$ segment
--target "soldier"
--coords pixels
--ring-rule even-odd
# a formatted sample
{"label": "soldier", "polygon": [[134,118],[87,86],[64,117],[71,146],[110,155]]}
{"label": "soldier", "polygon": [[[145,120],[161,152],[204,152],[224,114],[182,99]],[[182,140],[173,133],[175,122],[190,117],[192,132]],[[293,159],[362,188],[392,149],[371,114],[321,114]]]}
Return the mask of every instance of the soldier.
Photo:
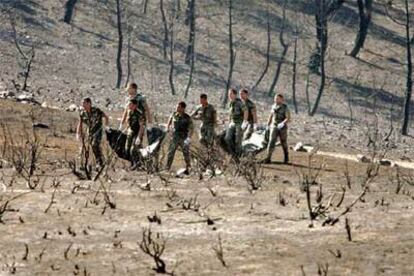
{"label": "soldier", "polygon": [[128,104],[127,119],[128,126],[127,133],[127,137],[125,146],[125,150],[126,158],[131,158],[134,149],[141,146],[142,141],[140,137],[142,137],[141,133],[143,132],[144,128],[144,116],[142,112],[138,108],[138,101],[135,99],[131,99]]}
{"label": "soldier", "polygon": [[104,162],[101,149],[102,131],[103,124],[102,123],[102,118],[106,127],[108,124],[108,116],[98,108],[92,106],[91,99],[89,98],[85,98],[82,103],[83,109],[80,114],[79,121],[77,128],[76,136],[77,140],[82,140],[82,151],[86,149],[84,149],[85,144],[84,143],[83,125],[84,123],[87,127],[88,142],[91,147],[97,163],[99,167],[103,167]]}
{"label": "soldier", "polygon": [[185,112],[186,106],[186,102],[180,102],[177,104],[176,111],[170,117],[167,124],[167,128],[171,135],[171,140],[168,151],[168,155],[167,159],[166,170],[170,170],[174,157],[176,151],[179,146],[182,150],[186,165],[187,173],[191,167],[191,163],[190,156],[189,147],[191,143],[191,138],[193,130],[193,125],[192,120],[190,115]]}
{"label": "soldier", "polygon": [[257,112],[255,103],[249,99],[249,93],[247,89],[242,89],[240,92],[240,97],[246,108],[248,113],[248,120],[247,118],[248,123],[247,127],[243,130],[244,134],[243,136],[243,140],[246,140],[250,138],[253,133],[257,128],[257,121],[258,123],[257,116]]}
{"label": "soldier", "polygon": [[200,104],[197,108],[191,115],[191,117],[197,120],[201,120],[201,125],[200,129],[199,138],[200,143],[208,148],[212,146],[214,142],[215,134],[215,127],[217,124],[217,113],[213,105],[208,103],[208,98],[206,94],[200,94]]}
{"label": "soldier", "polygon": [[287,164],[289,163],[288,147],[287,141],[288,129],[288,124],[291,118],[290,112],[287,106],[284,102],[284,96],[281,94],[277,94],[274,99],[275,104],[272,107],[271,113],[268,120],[268,126],[270,129],[270,140],[268,144],[267,151],[267,157],[262,161],[265,163],[270,163],[272,154],[274,150],[277,139],[279,137],[283,149],[284,155],[284,163]]}
{"label": "soldier", "polygon": [[229,124],[225,134],[225,140],[227,147],[233,151],[233,155],[237,157],[241,155],[241,147],[243,135],[242,129],[246,128],[248,124],[247,120],[248,118],[248,113],[244,105],[241,100],[237,96],[237,91],[234,89],[229,89],[228,96],[230,100],[229,107]]}
{"label": "soldier", "polygon": [[[144,124],[145,128],[149,130],[151,130],[152,126],[152,118],[150,110],[146,100],[145,96],[140,93],[137,92],[137,84],[135,83],[131,83],[128,85],[127,92],[128,94],[126,100],[126,104],[125,108],[120,125],[120,130],[127,119],[128,108],[129,102],[132,99],[136,99],[138,104],[137,107],[138,111],[140,111],[143,116]],[[139,138],[142,143],[144,132],[146,131],[141,131],[140,134]]]}

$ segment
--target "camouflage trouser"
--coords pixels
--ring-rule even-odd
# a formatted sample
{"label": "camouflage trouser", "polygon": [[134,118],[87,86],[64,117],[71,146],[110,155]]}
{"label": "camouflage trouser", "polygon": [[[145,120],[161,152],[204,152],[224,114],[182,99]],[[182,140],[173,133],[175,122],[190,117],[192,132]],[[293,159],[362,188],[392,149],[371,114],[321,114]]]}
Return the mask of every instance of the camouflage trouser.
{"label": "camouflage trouser", "polygon": [[243,140],[248,140],[252,135],[254,131],[254,125],[253,123],[249,123],[247,128],[243,131]]}
{"label": "camouflage trouser", "polygon": [[169,149],[168,147],[168,152],[166,168],[168,170],[170,169],[174,159],[175,153],[178,147],[180,147],[183,153],[184,159],[185,159],[186,167],[189,168],[191,167],[191,161],[190,157],[189,146],[184,144],[185,138],[177,136],[173,136],[173,137],[170,142]]}
{"label": "camouflage trouser", "polygon": [[225,138],[224,138],[228,148],[232,151],[234,155],[239,156],[241,155],[241,147],[242,143],[243,133],[241,126],[241,124],[237,124],[231,123],[233,124],[230,124],[226,131],[225,136]]}
{"label": "camouflage trouser", "polygon": [[214,144],[215,134],[214,126],[201,126],[199,136],[199,142],[206,147],[210,147]]}
{"label": "camouflage trouser", "polygon": [[[102,133],[97,133],[99,134],[92,135],[88,135],[88,139],[85,141],[85,145],[81,145],[80,154],[82,158],[84,153],[89,147],[91,148],[95,158],[97,164],[101,166],[104,164],[104,160],[101,148]],[[88,148],[86,149],[84,147],[84,146]]]}
{"label": "camouflage trouser", "polygon": [[267,151],[267,158],[271,159],[272,154],[275,148],[275,147],[278,137],[280,138],[280,142],[283,149],[285,161],[289,160],[288,159],[288,142],[287,144],[288,129],[286,126],[280,130],[275,126],[273,126],[270,131],[269,144],[268,142]]}
{"label": "camouflage trouser", "polygon": [[132,153],[134,151],[135,147],[135,142],[137,138],[138,134],[138,132],[130,131],[128,131],[125,145],[125,154],[128,159],[130,159],[131,156],[133,156]]}

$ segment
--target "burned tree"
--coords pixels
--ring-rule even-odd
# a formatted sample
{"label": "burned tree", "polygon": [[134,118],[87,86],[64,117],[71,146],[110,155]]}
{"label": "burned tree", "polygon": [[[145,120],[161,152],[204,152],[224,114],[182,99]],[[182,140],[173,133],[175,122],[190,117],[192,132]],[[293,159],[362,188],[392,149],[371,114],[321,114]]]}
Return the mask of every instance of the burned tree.
{"label": "burned tree", "polygon": [[320,79],[319,80],[318,90],[316,98],[312,108],[309,106],[308,112],[311,117],[317,112],[321,98],[323,94],[325,88],[326,82],[325,61],[328,44],[328,24],[329,20],[341,6],[344,2],[344,0],[314,0],[315,11],[316,31],[316,40],[317,38],[316,48],[315,52],[311,55],[308,66],[309,74],[312,73],[318,75]]}
{"label": "burned tree", "polygon": [[68,24],[71,24],[71,19],[72,21],[73,14],[77,0],[68,0],[65,5],[65,13],[63,21]]}
{"label": "burned tree", "polygon": [[275,88],[279,79],[282,67],[283,63],[284,64],[287,53],[289,46],[286,42],[284,38],[285,31],[286,27],[286,10],[287,0],[285,0],[283,6],[283,16],[281,30],[279,34],[279,40],[280,44],[282,47],[282,52],[277,63],[277,66],[274,78],[273,79],[268,92],[268,96],[272,96]]}
{"label": "burned tree", "polygon": [[350,56],[355,58],[363,47],[367,36],[369,27],[371,22],[371,17],[373,0],[357,0],[358,7],[359,13],[359,28],[358,33],[355,40],[354,46],[352,50],[349,54]]}
{"label": "burned tree", "polygon": [[311,56],[309,62],[308,67],[311,72],[315,74],[323,74],[319,70],[322,65],[322,56],[324,59],[324,50],[326,50],[328,42],[328,21],[337,11],[341,7],[345,0],[314,0],[314,6],[316,33],[316,37],[317,41],[314,53]]}
{"label": "burned tree", "polygon": [[271,29],[269,7],[269,0],[267,3],[267,27],[267,41],[266,56],[266,60],[265,67],[262,73],[259,78],[253,86],[252,89],[253,92],[256,89],[267,73],[269,68],[270,62],[270,58],[271,38]]}
{"label": "burned tree", "polygon": [[195,0],[188,0],[187,8],[186,11],[186,15],[185,24],[189,26],[189,37],[187,49],[186,51],[185,62],[188,65],[190,65],[193,58],[194,53],[195,27],[195,22],[196,18],[195,13]]}
{"label": "burned tree", "polygon": [[149,0],[143,0],[143,13],[146,14],[147,13],[148,1]]}
{"label": "burned tree", "polygon": [[33,42],[31,46],[30,45],[30,50],[26,51],[24,51],[20,42],[19,43],[18,33],[16,27],[16,21],[14,17],[10,14],[10,23],[12,30],[12,34],[14,43],[18,52],[20,55],[21,61],[19,62],[19,66],[20,66],[23,72],[20,74],[24,77],[22,86],[15,84],[15,88],[18,90],[23,89],[21,90],[26,91],[28,86],[27,83],[28,79],[29,79],[33,61],[34,61],[35,55],[35,45]]}
{"label": "burned tree", "polygon": [[402,127],[401,131],[402,135],[408,135],[408,129],[410,117],[410,111],[413,83],[412,75],[413,73],[413,67],[411,43],[414,38],[411,34],[411,15],[410,8],[408,0],[403,1],[404,18],[400,19],[398,15],[394,15],[390,12],[390,8],[393,4],[392,0],[386,3],[386,11],[389,18],[397,24],[404,27],[405,31],[406,60],[407,64],[406,85],[403,119]]}
{"label": "burned tree", "polygon": [[223,107],[227,105],[228,99],[228,95],[227,91],[230,89],[234,67],[235,59],[235,53],[233,39],[233,27],[232,29],[233,23],[232,15],[233,9],[233,2],[232,0],[228,0],[228,21],[229,19],[228,28],[229,52],[229,66],[228,77],[226,83],[226,89],[224,93],[223,102]]}
{"label": "burned tree", "polygon": [[176,13],[175,7],[173,7],[171,15],[170,13],[169,33],[170,40],[169,43],[169,58],[170,58],[169,62],[170,66],[169,75],[169,82],[172,96],[176,94],[174,82],[174,71],[175,67],[174,60],[174,50],[175,46],[174,37],[174,29],[175,25]]}
{"label": "burned tree", "polygon": [[195,0],[189,0],[187,11],[189,13],[186,18],[189,22],[190,27],[189,42],[186,53],[186,63],[190,65],[190,72],[188,81],[184,96],[186,99],[192,83],[192,81],[195,68],[195,41],[196,27],[195,4]]}
{"label": "burned tree", "polygon": [[122,57],[123,39],[122,20],[121,7],[120,0],[116,0],[116,9],[117,21],[118,41],[118,46],[116,62],[117,70],[117,77],[116,88],[120,88],[122,79],[122,63],[121,59]]}
{"label": "burned tree", "polygon": [[161,17],[163,25],[164,30],[163,49],[163,55],[165,61],[167,58],[167,48],[169,39],[168,36],[168,26],[164,8],[164,1],[162,0],[160,0],[160,4],[159,6],[161,14]]}

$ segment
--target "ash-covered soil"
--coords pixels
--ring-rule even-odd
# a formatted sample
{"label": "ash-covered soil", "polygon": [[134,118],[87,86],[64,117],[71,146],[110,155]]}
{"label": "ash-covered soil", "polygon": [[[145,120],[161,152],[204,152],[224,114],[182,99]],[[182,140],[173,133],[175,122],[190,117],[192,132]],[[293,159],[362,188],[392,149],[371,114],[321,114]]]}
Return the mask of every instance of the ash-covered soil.
{"label": "ash-covered soil", "polygon": [[[261,171],[253,182],[247,181],[243,173],[236,174],[234,166],[229,163],[223,175],[200,179],[196,173],[184,178],[177,178],[166,172],[154,175],[130,170],[128,164],[119,160],[113,163],[97,181],[80,180],[72,174],[68,163],[77,156],[77,145],[70,131],[70,123],[77,118],[71,113],[56,114],[54,133],[49,129],[36,130],[44,147],[35,174],[40,180],[36,189],[30,190],[25,181],[6,160],[2,160],[0,206],[15,196],[1,215],[0,260],[2,274],[37,275],[154,275],[155,262],[139,248],[145,229],[151,229],[153,239],[159,235],[167,241],[161,258],[166,262],[166,271],[178,275],[316,275],[327,270],[327,275],[411,275],[414,269],[412,258],[414,252],[413,219],[414,198],[413,171],[381,166],[376,176],[376,166],[306,153],[292,153],[292,165],[288,166],[277,163],[262,166],[255,164],[249,168]],[[27,104],[2,108],[19,115],[22,121],[9,121],[8,125],[18,146],[22,132],[21,124],[27,121]],[[311,223],[304,185],[307,176],[310,184],[310,204],[316,217]],[[179,152],[174,168],[178,169],[183,165]],[[349,223],[352,241],[348,240],[345,218]],[[330,226],[328,218],[336,219],[339,215],[339,221]],[[217,256],[215,249],[222,254],[225,267]],[[273,159],[281,160],[279,148]],[[252,183],[258,185],[259,189],[252,191]],[[41,115],[50,117],[54,112]],[[5,146],[4,136],[0,139]]]}

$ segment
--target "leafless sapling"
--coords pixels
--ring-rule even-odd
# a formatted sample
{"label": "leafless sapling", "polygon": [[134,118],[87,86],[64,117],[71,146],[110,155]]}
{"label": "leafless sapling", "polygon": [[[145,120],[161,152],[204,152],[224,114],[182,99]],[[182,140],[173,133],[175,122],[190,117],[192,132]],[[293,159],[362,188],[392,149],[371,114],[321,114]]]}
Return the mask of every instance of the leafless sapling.
{"label": "leafless sapling", "polygon": [[221,237],[219,234],[218,238],[217,245],[213,246],[213,250],[215,253],[217,258],[224,267],[227,267],[227,264],[224,257],[224,251]]}
{"label": "leafless sapling", "polygon": [[165,250],[166,245],[166,241],[161,233],[156,233],[154,238],[153,233],[150,228],[144,228],[142,234],[142,239],[139,243],[139,247],[142,251],[144,253],[154,259],[155,265],[154,270],[158,273],[164,274],[168,274],[166,268],[166,264],[162,256]]}

